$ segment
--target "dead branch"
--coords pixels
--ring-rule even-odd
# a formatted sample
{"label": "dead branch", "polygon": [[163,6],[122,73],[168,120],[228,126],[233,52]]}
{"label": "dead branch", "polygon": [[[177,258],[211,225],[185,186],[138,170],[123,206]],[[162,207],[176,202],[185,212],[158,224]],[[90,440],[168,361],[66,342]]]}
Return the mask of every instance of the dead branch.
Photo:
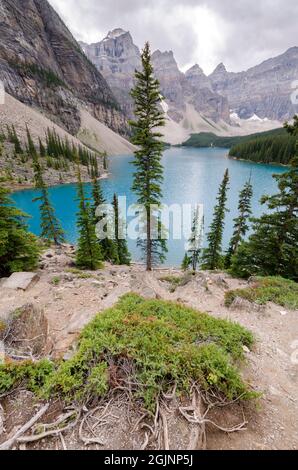
{"label": "dead branch", "polygon": [[[204,415],[200,410],[202,401],[202,397],[198,388],[194,385],[194,390],[192,396],[192,405],[188,407],[179,407],[179,410],[182,415],[189,423],[199,425],[205,427],[206,424],[210,424],[223,432],[230,433],[237,432],[246,429],[247,421],[245,420],[241,423],[230,428],[226,428],[219,425],[213,421],[207,418],[207,415],[210,409],[210,405]],[[199,400],[199,404],[197,403],[197,399]]]}
{"label": "dead branch", "polygon": [[66,445],[65,440],[62,433],[60,432],[59,436],[62,444],[63,450],[65,451],[67,450],[67,446]]}
{"label": "dead branch", "polygon": [[146,449],[148,445],[149,441],[149,435],[147,432],[145,435],[145,439],[143,445],[142,443],[141,449],[142,451]]}
{"label": "dead branch", "polygon": [[0,446],[0,450],[8,450],[18,441],[19,441],[20,437],[27,431],[45,414],[49,407],[49,403],[47,403],[40,409],[36,415],[31,418],[27,423],[18,430],[14,436],[5,442],[1,445]]}
{"label": "dead branch", "polygon": [[[48,437],[56,436],[76,426],[79,420],[81,412],[75,409],[71,414],[67,413],[64,418],[60,417],[58,419],[55,423],[50,424],[46,425],[41,425],[47,428],[57,428],[52,430],[47,431],[34,435],[30,436],[26,436],[17,438],[17,442],[28,443],[35,442]],[[74,421],[63,427],[59,427],[62,423],[70,419],[76,412],[77,415]]]}
{"label": "dead branch", "polygon": [[175,399],[176,396],[177,384],[176,382],[171,393],[169,394],[162,393],[163,397],[167,400],[171,400]]}
{"label": "dead branch", "polygon": [[168,428],[167,421],[165,413],[161,410],[160,413],[162,423],[163,433],[164,446],[164,450],[170,450],[169,439]]}
{"label": "dead branch", "polygon": [[[93,444],[104,445],[104,444],[100,439],[96,437],[90,438],[83,436],[83,430],[85,423],[87,424],[93,435],[94,435],[93,429],[90,429],[88,422],[88,419],[98,410],[104,408],[101,406],[98,407],[93,409],[89,411],[81,421],[79,428],[79,437],[80,439],[84,444],[86,446]],[[100,418],[98,418],[98,422],[97,425],[99,425],[99,421],[104,418],[104,417],[109,406],[111,402],[111,399],[104,409],[102,413]]]}
{"label": "dead branch", "polygon": [[135,432],[137,429],[139,425],[148,414],[148,412],[147,412],[143,414],[142,415],[137,421],[134,426],[132,430],[132,432]]}

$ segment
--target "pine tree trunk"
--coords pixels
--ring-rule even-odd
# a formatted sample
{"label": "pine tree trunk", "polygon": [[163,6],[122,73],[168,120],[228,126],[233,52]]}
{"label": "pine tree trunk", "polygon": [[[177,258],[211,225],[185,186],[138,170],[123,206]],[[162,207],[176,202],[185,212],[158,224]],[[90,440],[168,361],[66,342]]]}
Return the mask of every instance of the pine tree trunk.
{"label": "pine tree trunk", "polygon": [[150,209],[147,209],[147,253],[147,271],[152,271],[152,255],[151,236],[151,213]]}

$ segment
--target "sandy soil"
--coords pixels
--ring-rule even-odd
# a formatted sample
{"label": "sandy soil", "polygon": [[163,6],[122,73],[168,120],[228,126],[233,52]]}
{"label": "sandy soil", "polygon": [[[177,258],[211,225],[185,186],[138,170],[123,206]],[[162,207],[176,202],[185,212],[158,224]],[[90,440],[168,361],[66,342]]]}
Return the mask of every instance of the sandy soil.
{"label": "sandy soil", "polygon": [[78,138],[84,143],[94,149],[100,152],[106,152],[110,155],[115,155],[132,154],[136,148],[131,143],[119,135],[117,134],[94,118],[91,114],[84,110],[81,110],[81,128],[78,134]]}
{"label": "sandy soil", "polygon": [[[58,357],[68,357],[71,346],[82,328],[97,313],[115,304],[119,297],[130,290],[149,298],[161,298],[179,302],[218,317],[238,322],[255,333],[256,345],[252,351],[246,351],[247,361],[242,373],[256,390],[263,392],[263,396],[256,404],[243,407],[235,405],[214,412],[214,417],[223,425],[240,422],[244,414],[248,422],[247,429],[237,433],[228,434],[217,431],[212,427],[208,428],[207,449],[298,449],[298,403],[297,392],[298,366],[293,359],[298,338],[297,311],[290,311],[271,303],[262,309],[245,304],[236,309],[227,309],[224,305],[224,295],[227,289],[248,285],[243,281],[236,280],[219,273],[200,273],[186,285],[171,293],[168,285],[159,279],[166,274],[180,274],[174,270],[159,270],[149,274],[145,273],[142,266],[122,267],[107,266],[104,270],[89,274],[87,279],[72,270],[73,249],[69,247],[60,250],[49,250],[43,256],[38,282],[26,292],[6,290],[0,287],[0,318],[5,319],[16,309],[28,303],[44,311],[48,324],[48,339],[45,353]],[[91,446],[91,448],[122,449],[139,448],[144,440],[144,430],[131,432],[139,418],[138,410],[125,408],[116,400],[112,405],[108,421],[101,427],[102,446]],[[3,401],[6,432],[0,437],[0,441],[5,440],[21,424],[34,414],[34,401],[28,392],[20,392]],[[185,422],[174,414],[169,415],[170,443],[172,449],[183,449],[186,444],[186,436],[189,432]],[[35,448],[78,448],[83,447],[77,438],[77,429],[65,433],[63,441],[60,436],[41,441]],[[49,420],[61,413],[61,403],[56,410],[52,410]],[[28,402],[25,415],[23,409]]]}

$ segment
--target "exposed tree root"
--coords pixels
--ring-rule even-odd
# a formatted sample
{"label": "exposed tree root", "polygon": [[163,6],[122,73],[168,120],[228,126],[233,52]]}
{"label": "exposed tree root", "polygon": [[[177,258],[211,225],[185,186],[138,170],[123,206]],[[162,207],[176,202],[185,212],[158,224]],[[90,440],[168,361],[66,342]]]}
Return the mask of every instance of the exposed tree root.
{"label": "exposed tree root", "polygon": [[0,446],[0,450],[9,450],[18,440],[23,434],[27,431],[45,414],[49,407],[49,403],[48,403],[42,407],[35,416],[34,416],[16,432],[14,436],[2,444]]}
{"label": "exposed tree root", "polygon": [[[54,423],[46,424],[40,424],[35,427],[34,431],[39,431],[38,433],[30,436],[26,436],[17,438],[17,442],[22,443],[30,443],[38,441],[47,437],[58,436],[62,433],[70,429],[75,427],[78,423],[80,418],[81,412],[80,410],[74,410],[59,417]],[[62,427],[60,426],[75,416],[75,419],[66,425]],[[39,432],[43,428],[43,432]]]}
{"label": "exposed tree root", "polygon": [[[151,426],[147,423],[142,422],[149,417],[145,413],[137,422],[134,427],[134,432],[138,427],[141,429],[146,429],[145,437],[141,449],[146,449],[149,445],[158,450],[170,450],[172,441],[168,425],[167,414],[179,413],[190,425],[189,440],[187,447],[188,450],[205,450],[207,447],[207,438],[206,425],[211,425],[223,432],[230,433],[241,431],[246,429],[246,420],[232,427],[223,427],[207,417],[211,409],[218,406],[227,406],[241,399],[241,397],[230,403],[214,394],[209,395],[205,393],[201,393],[198,387],[195,384],[192,389],[191,398],[191,404],[188,406],[179,406],[177,402],[176,393],[176,387],[174,387],[173,392],[169,394],[162,393],[162,398],[158,398],[156,404],[156,412]],[[147,430],[149,430],[149,436]]]}
{"label": "exposed tree root", "polygon": [[[157,397],[155,415],[151,416],[148,412],[141,409],[133,399],[134,388],[141,385],[125,379],[111,392],[109,401],[102,402],[94,408],[89,409],[85,406],[81,408],[70,408],[52,423],[44,424],[37,423],[48,409],[51,404],[44,405],[34,417],[27,423],[10,439],[0,446],[0,450],[10,449],[16,443],[23,445],[29,443],[33,443],[45,438],[56,436],[61,442],[60,447],[67,451],[67,446],[63,435],[71,429],[76,429],[78,438],[85,446],[96,445],[102,446],[106,445],[102,438],[105,426],[109,428],[119,417],[112,413],[115,408],[125,409],[131,434],[137,434],[137,440],[134,447],[144,450],[148,448],[158,450],[167,450],[174,449],[177,444],[177,435],[173,435],[173,422],[180,417],[188,423],[188,436],[184,434],[184,445],[186,450],[205,450],[207,446],[207,437],[206,426],[212,426],[221,431],[227,433],[237,432],[246,429],[246,420],[234,426],[224,427],[209,419],[209,414],[212,409],[229,405],[241,399],[241,397],[230,403],[213,393],[201,392],[197,384],[192,386],[189,406],[182,406],[181,400],[177,398],[175,385],[170,393],[162,393]],[[137,420],[133,424],[131,418],[135,413],[139,413]],[[31,435],[23,435],[32,428]]]}

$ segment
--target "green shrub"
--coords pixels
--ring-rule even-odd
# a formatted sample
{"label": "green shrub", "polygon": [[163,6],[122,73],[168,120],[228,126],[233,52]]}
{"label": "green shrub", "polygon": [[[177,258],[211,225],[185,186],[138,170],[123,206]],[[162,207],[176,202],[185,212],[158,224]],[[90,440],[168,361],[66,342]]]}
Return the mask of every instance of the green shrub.
{"label": "green shrub", "polygon": [[[168,390],[171,384],[177,383],[177,393],[189,394],[193,381],[198,382],[202,388],[222,393],[229,399],[241,397],[248,399],[256,396],[242,379],[237,364],[244,357],[243,346],[252,347],[253,337],[251,333],[237,324],[215,318],[177,304],[158,300],[146,300],[134,294],[128,294],[121,299],[116,306],[98,315],[86,326],[81,335],[76,353],[70,360],[57,363],[54,368],[37,365],[31,367],[39,367],[39,374],[26,373],[30,389],[37,390],[38,395],[49,398],[57,396],[66,401],[86,402],[91,399],[104,397],[110,389],[120,384],[125,385],[125,378],[137,385],[134,391],[135,397],[142,399],[146,408],[153,411],[159,392]],[[2,369],[2,391],[10,388],[20,382],[15,380],[17,366]],[[124,373],[130,369],[129,377]],[[45,379],[44,372],[49,372]]]}
{"label": "green shrub", "polygon": [[161,277],[159,280],[166,283],[170,284],[170,290],[171,292],[175,292],[176,288],[179,287],[187,285],[190,281],[193,275],[191,272],[186,272],[183,276],[179,276],[169,275]]}
{"label": "green shrub", "polygon": [[265,277],[263,278],[259,277],[253,286],[245,289],[239,289],[227,292],[225,296],[225,304],[229,307],[238,296],[250,302],[263,305],[270,301],[287,308],[298,309],[298,284],[293,281],[278,277]]}
{"label": "green shrub", "polygon": [[36,363],[29,361],[24,361],[19,364],[11,363],[0,366],[0,395],[6,393],[12,389],[22,386],[36,394],[39,395],[43,389],[48,378],[53,371],[54,367],[53,363],[45,359],[44,359]]}

